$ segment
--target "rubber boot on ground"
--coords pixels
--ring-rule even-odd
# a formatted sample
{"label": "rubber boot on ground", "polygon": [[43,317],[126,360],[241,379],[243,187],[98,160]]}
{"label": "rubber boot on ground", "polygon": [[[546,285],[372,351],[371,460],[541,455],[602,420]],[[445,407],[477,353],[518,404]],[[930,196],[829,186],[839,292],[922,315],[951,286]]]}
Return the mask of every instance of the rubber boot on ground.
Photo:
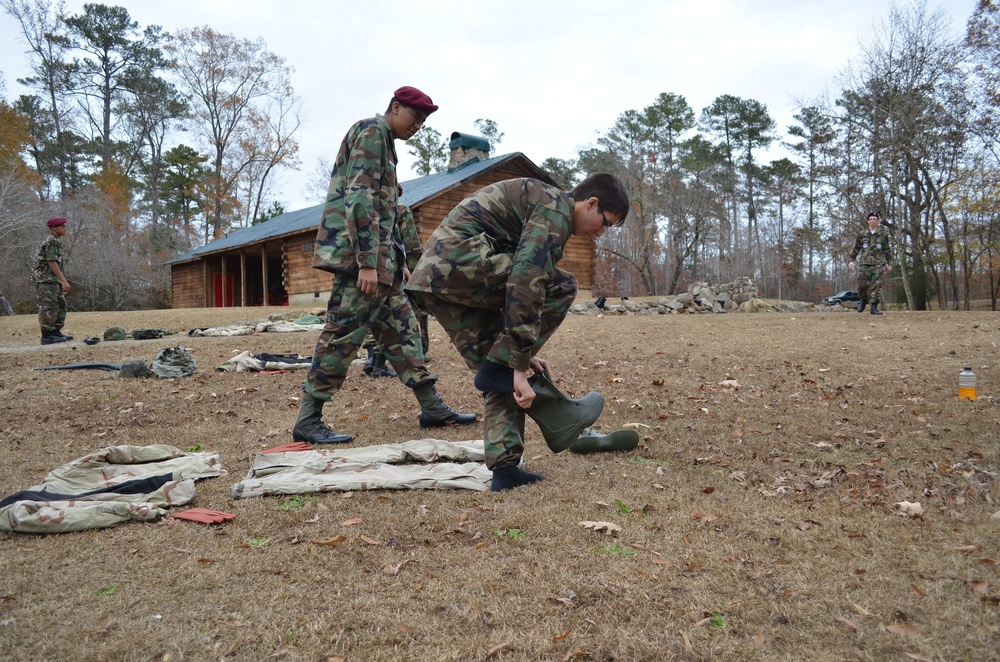
{"label": "rubber boot on ground", "polygon": [[373,371],[375,362],[375,358],[376,352],[374,348],[367,349],[367,358],[365,363],[363,369],[364,374],[371,375]]}
{"label": "rubber boot on ground", "polygon": [[558,453],[570,447],[580,436],[583,431],[597,420],[603,410],[605,401],[602,395],[593,391],[579,399],[570,399],[557,390],[547,371],[543,374],[534,374],[529,379],[529,383],[536,395],[531,407],[524,411],[539,427],[548,446],[554,453]]}
{"label": "rubber boot on ground", "polygon": [[878,303],[873,303],[870,310],[870,314],[875,315],[880,315],[884,314],[882,312],[878,310]]}
{"label": "rubber boot on ground", "polygon": [[421,407],[419,418],[419,425],[424,428],[437,427],[443,427],[449,425],[467,425],[475,423],[477,419],[476,414],[462,414],[453,410],[444,402],[436,391],[433,383],[427,383],[413,387],[413,392]]}
{"label": "rubber boot on ground", "polygon": [[857,306],[857,309],[859,313],[863,312],[866,306],[867,302],[867,301],[863,299],[861,300],[860,300]]}
{"label": "rubber boot on ground", "polygon": [[293,441],[304,442],[312,444],[345,444],[353,441],[353,436],[337,433],[326,426],[322,421],[322,409],[325,401],[320,400],[303,390],[299,414],[293,429]]}
{"label": "rubber boot on ground", "polygon": [[636,448],[639,442],[639,434],[632,430],[623,429],[604,434],[596,432],[590,428],[586,428],[581,434],[570,446],[570,451],[579,454],[586,454],[604,452],[615,452],[630,451]]}

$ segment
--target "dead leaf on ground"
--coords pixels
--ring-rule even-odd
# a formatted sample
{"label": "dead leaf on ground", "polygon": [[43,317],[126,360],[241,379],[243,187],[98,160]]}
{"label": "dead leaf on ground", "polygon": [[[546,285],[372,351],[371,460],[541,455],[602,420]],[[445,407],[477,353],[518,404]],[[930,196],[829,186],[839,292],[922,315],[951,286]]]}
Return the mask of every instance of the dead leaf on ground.
{"label": "dead leaf on ground", "polygon": [[966,545],[960,546],[955,548],[955,550],[963,553],[972,553],[978,550],[978,546],[974,545]]}
{"label": "dead leaf on ground", "polygon": [[841,617],[835,617],[835,620],[849,627],[855,631],[860,633],[861,629],[859,625],[848,619]]}
{"label": "dead leaf on ground", "polygon": [[861,615],[866,616],[871,616],[872,614],[866,609],[858,603],[852,603],[852,605],[857,612]]}
{"label": "dead leaf on ground", "polygon": [[561,641],[565,639],[572,634],[573,630],[568,630],[556,636],[552,639],[555,641]]}
{"label": "dead leaf on ground", "polygon": [[335,547],[343,542],[347,540],[347,536],[341,534],[328,539],[322,540],[317,540],[311,541],[312,544],[328,546]]}
{"label": "dead leaf on ground", "polygon": [[495,646],[488,651],[485,659],[489,660],[499,654],[502,650],[510,645],[508,641]]}
{"label": "dead leaf on ground", "polygon": [[921,517],[925,511],[920,502],[910,502],[905,500],[893,504],[893,509],[896,514],[902,516],[907,516],[913,518]]}
{"label": "dead leaf on ground", "polygon": [[611,536],[616,534],[622,531],[621,527],[613,523],[604,521],[579,521],[578,525],[596,532],[601,532]]}
{"label": "dead leaf on ground", "polygon": [[363,518],[351,518],[341,523],[341,526],[351,526],[359,524],[363,522]]}
{"label": "dead leaf on ground", "polygon": [[887,630],[896,634],[907,637],[918,639],[922,639],[926,637],[921,630],[916,625],[909,623],[895,623],[886,627]]}
{"label": "dead leaf on ground", "polygon": [[415,563],[416,561],[412,559],[408,559],[396,564],[388,564],[383,567],[383,572],[391,576],[395,576],[398,575],[403,566],[404,566],[408,563]]}
{"label": "dead leaf on ground", "polygon": [[361,535],[361,539],[366,543],[373,546],[380,546],[384,544],[384,543],[373,538],[369,537],[365,535]]}
{"label": "dead leaf on ground", "polygon": [[402,633],[407,634],[414,632],[414,628],[411,626],[400,622],[397,626],[397,630]]}
{"label": "dead leaf on ground", "polygon": [[705,523],[715,521],[718,517],[708,512],[697,511],[692,514],[692,520],[694,520]]}

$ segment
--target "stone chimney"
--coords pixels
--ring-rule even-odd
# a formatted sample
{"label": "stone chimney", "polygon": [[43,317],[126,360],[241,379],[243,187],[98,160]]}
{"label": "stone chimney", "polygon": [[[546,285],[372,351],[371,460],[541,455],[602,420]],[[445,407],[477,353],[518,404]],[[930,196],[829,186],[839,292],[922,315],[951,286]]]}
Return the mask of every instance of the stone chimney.
{"label": "stone chimney", "polygon": [[468,164],[488,160],[490,151],[489,142],[486,138],[458,132],[451,133],[450,147],[451,151],[447,171],[451,173]]}

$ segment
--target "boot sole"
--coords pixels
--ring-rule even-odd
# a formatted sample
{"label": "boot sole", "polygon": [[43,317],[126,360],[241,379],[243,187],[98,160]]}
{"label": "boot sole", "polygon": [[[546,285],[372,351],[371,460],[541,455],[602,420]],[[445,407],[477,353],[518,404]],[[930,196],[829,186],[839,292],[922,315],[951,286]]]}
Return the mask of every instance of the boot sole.
{"label": "boot sole", "polygon": [[472,420],[464,421],[453,420],[451,421],[442,420],[435,417],[424,417],[422,414],[419,419],[419,425],[423,428],[434,428],[461,425],[470,425],[477,422],[479,418],[473,418]]}

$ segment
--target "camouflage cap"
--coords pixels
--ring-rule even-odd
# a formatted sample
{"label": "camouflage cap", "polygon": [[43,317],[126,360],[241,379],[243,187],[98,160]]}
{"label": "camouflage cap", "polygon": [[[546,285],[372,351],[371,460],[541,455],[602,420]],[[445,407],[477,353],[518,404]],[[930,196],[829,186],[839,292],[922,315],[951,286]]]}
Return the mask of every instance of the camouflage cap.
{"label": "camouflage cap", "polygon": [[126,339],[127,333],[123,327],[117,326],[113,326],[104,331],[103,337],[105,341],[118,341]]}
{"label": "camouflage cap", "polygon": [[123,379],[127,379],[148,378],[152,376],[151,371],[143,360],[133,359],[123,363],[118,376]]}

